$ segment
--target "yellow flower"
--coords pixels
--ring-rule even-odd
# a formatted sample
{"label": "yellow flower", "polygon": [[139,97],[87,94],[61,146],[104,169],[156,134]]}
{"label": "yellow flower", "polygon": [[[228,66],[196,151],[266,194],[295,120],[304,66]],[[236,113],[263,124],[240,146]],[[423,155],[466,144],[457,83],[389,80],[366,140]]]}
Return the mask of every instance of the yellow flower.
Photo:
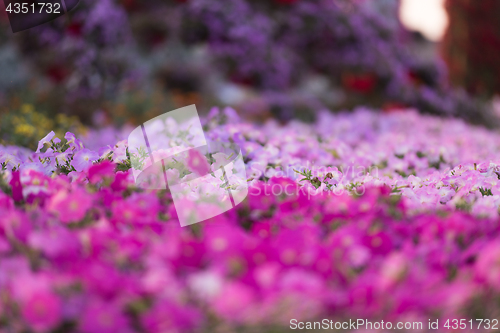
{"label": "yellow flower", "polygon": [[18,134],[25,136],[32,136],[36,131],[35,127],[29,124],[28,124],[24,123],[26,124],[21,124],[16,126],[15,129],[15,133]]}

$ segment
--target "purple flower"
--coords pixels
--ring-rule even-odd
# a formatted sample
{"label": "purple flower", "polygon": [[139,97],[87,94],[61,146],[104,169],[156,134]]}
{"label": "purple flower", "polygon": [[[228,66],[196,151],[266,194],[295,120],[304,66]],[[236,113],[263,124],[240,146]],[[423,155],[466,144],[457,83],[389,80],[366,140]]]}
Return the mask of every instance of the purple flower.
{"label": "purple flower", "polygon": [[53,139],[55,135],[54,131],[51,131],[49,134],[39,141],[36,153],[40,153],[40,150],[43,148],[46,143],[50,143],[52,139]]}
{"label": "purple flower", "polygon": [[92,161],[93,162],[99,159],[99,154],[95,152],[88,149],[82,149],[75,154],[73,158],[72,165],[74,167],[76,171],[80,172],[92,165]]}
{"label": "purple flower", "polygon": [[65,139],[67,140],[67,144],[74,150],[79,150],[83,149],[83,144],[81,140],[77,139],[75,135],[73,133],[69,132],[68,131],[65,135]]}

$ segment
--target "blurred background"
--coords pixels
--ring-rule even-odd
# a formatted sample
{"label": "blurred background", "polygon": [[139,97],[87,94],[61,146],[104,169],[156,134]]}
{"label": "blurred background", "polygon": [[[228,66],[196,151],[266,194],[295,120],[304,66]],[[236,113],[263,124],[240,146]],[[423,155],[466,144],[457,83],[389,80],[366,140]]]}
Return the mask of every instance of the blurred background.
{"label": "blurred background", "polygon": [[163,113],[187,105],[196,104],[200,113],[207,113],[212,106],[233,106],[243,118],[259,122],[273,117],[284,123],[294,118],[313,122],[317,112],[326,109],[336,112],[366,106],[384,112],[403,112],[408,108],[445,117],[459,117],[476,124],[497,128],[499,103],[496,97],[500,90],[500,22],[500,2],[496,0],[333,0],[321,1],[299,0],[114,0],[81,0],[77,8],[54,21],[13,35],[3,3],[0,4],[0,142],[31,147],[53,128],[58,134],[69,130],[84,136],[86,128],[119,127],[137,124]]}

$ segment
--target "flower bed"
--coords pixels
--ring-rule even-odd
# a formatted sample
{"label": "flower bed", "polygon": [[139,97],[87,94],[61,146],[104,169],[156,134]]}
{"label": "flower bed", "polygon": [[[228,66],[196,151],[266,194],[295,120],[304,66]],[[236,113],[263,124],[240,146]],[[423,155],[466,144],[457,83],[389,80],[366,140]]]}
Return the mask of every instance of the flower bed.
{"label": "flower bed", "polygon": [[273,332],[288,331],[292,318],[300,321],[327,318],[337,321],[361,318],[377,321],[420,321],[426,326],[429,318],[498,318],[500,289],[498,204],[499,134],[458,121],[423,116],[411,111],[384,115],[361,109],[352,114],[323,114],[316,125],[293,123],[283,126],[272,121],[260,126],[238,120],[230,108],[220,112],[214,109],[205,124],[210,139],[239,144],[243,149],[250,188],[248,198],[235,209],[207,221],[181,229],[168,191],[142,191],[133,184],[125,141],[98,149],[88,149],[70,132],[61,140],[50,134],[40,142],[37,153],[18,147],[0,147],[0,161],[3,169],[0,196],[0,328],[18,331],[55,332],[223,332],[248,329]]}

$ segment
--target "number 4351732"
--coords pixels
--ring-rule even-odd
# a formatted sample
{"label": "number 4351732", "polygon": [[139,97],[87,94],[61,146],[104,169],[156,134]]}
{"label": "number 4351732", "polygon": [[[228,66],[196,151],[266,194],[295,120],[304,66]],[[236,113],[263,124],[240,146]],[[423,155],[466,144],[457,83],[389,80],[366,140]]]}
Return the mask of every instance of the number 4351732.
{"label": "number 4351732", "polygon": [[498,329],[498,319],[474,319],[476,320],[471,319],[467,321],[466,319],[448,319],[444,325],[445,328],[454,330],[461,329],[468,329],[466,328],[475,329],[481,329],[479,328],[488,329]]}
{"label": "number 4351732", "polygon": [[7,12],[16,14],[23,13],[49,13],[60,14],[61,5],[58,3],[36,3],[38,4],[32,3],[10,3],[6,9]]}

